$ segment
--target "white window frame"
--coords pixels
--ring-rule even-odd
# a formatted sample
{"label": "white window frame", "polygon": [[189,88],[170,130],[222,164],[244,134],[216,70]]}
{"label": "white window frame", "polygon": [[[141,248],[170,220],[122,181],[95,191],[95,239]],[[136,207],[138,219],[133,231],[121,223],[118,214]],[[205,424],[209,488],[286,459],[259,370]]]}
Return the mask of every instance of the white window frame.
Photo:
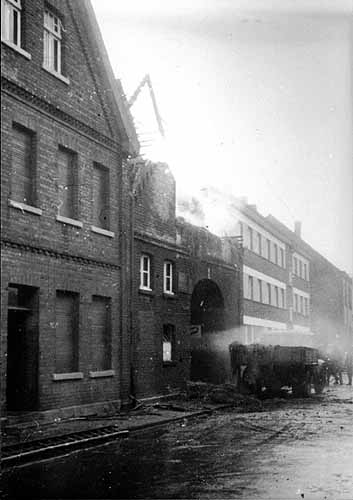
{"label": "white window frame", "polygon": [[[151,260],[150,256],[146,254],[142,254],[140,258],[140,289],[143,290],[147,290],[151,291]],[[145,282],[144,278],[147,277],[147,284],[144,284]],[[143,265],[147,262],[147,266]]]}
{"label": "white window frame", "polygon": [[[44,12],[44,25],[43,48],[43,67],[51,73],[62,76],[62,24],[60,19],[54,14],[47,9]],[[55,68],[55,41],[57,44],[57,68]]]}
{"label": "white window frame", "polygon": [[[21,36],[22,29],[21,24],[21,10],[22,12],[21,0],[1,0],[1,40],[2,42],[18,52],[25,57],[30,60],[32,56],[22,48],[21,45],[22,41]],[[17,17],[17,39],[15,39],[14,26],[14,22],[15,12]]]}
{"label": "white window frame", "polygon": [[174,269],[173,262],[169,261],[164,261],[164,265],[163,284],[163,292],[167,294],[173,295],[174,294],[173,289],[173,273]]}

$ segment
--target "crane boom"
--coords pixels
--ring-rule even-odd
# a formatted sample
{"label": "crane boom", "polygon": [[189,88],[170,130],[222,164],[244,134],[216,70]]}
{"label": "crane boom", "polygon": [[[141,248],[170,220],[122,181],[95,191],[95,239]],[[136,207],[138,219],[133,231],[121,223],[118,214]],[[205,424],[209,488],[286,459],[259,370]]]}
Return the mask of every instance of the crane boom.
{"label": "crane boom", "polygon": [[162,119],[159,112],[152,84],[149,74],[146,74],[140,83],[131,97],[128,101],[129,108],[131,108],[135,102],[143,87],[146,85],[148,86],[153,107],[155,115],[159,130],[162,136],[165,137],[164,126],[163,128]]}

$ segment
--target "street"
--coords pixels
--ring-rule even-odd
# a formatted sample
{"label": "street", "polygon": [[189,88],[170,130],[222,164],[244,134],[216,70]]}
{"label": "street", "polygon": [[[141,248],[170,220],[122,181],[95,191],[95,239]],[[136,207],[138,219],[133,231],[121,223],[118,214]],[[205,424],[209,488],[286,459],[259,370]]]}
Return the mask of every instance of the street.
{"label": "street", "polygon": [[95,448],[11,469],[3,473],[3,490],[7,498],[178,498],[311,499],[353,499],[353,397],[352,386],[330,386],[322,395],[304,399],[278,399],[265,401],[264,411],[251,413],[236,413],[232,410],[224,410],[195,420],[178,422],[167,427],[141,432],[126,439]]}

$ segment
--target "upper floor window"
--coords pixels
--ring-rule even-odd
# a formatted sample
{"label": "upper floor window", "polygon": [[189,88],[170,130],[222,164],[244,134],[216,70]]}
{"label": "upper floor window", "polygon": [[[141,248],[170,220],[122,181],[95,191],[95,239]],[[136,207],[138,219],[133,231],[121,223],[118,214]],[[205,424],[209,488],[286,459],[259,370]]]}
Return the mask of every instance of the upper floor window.
{"label": "upper floor window", "polygon": [[285,267],[284,256],[284,252],[283,248],[280,248],[280,266],[284,268]]}
{"label": "upper floor window", "polygon": [[21,126],[14,123],[12,131],[12,168],[11,191],[11,198],[16,201],[24,203],[28,205],[35,206],[35,193],[35,134],[31,131]]}
{"label": "upper floor window", "polygon": [[92,210],[93,210],[92,219],[94,226],[107,230],[110,228],[110,200],[109,177],[109,170],[105,167],[95,162],[93,169],[92,184],[92,199],[93,203]]}
{"label": "upper floor window", "polygon": [[168,261],[164,261],[164,278],[163,291],[166,293],[173,294],[173,263]]}
{"label": "upper floor window", "polygon": [[62,74],[62,24],[59,18],[48,10],[45,10],[44,15],[44,64],[45,68],[56,73]]}
{"label": "upper floor window", "polygon": [[78,215],[78,194],[77,189],[78,185],[77,178],[78,173],[77,170],[77,154],[59,145],[57,160],[59,186],[59,194],[58,215],[72,219],[76,219]]}
{"label": "upper floor window", "polygon": [[253,235],[253,229],[250,227],[248,227],[249,239],[249,246],[250,250],[253,250],[254,246]]}
{"label": "upper floor window", "polygon": [[143,289],[147,290],[151,290],[151,260],[149,256],[145,254],[141,256],[140,261],[140,288]]}
{"label": "upper floor window", "polygon": [[2,20],[2,27],[1,31],[2,39],[3,40],[12,44],[19,48],[21,47],[21,0],[2,0],[1,4],[2,10],[1,14]]}
{"label": "upper floor window", "polygon": [[258,253],[261,257],[262,253],[262,238],[260,233],[257,233],[257,245]]}

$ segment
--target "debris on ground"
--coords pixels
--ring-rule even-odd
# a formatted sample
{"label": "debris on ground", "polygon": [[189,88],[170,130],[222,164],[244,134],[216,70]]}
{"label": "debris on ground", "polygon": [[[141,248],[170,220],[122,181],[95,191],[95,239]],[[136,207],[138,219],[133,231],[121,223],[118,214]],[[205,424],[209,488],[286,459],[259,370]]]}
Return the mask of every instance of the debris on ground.
{"label": "debris on ground", "polygon": [[235,385],[229,383],[219,385],[211,384],[204,382],[188,382],[186,396],[189,399],[200,399],[204,402],[208,402],[220,404],[228,404],[250,410],[262,410],[262,404],[260,400],[253,396],[241,394],[238,390]]}

